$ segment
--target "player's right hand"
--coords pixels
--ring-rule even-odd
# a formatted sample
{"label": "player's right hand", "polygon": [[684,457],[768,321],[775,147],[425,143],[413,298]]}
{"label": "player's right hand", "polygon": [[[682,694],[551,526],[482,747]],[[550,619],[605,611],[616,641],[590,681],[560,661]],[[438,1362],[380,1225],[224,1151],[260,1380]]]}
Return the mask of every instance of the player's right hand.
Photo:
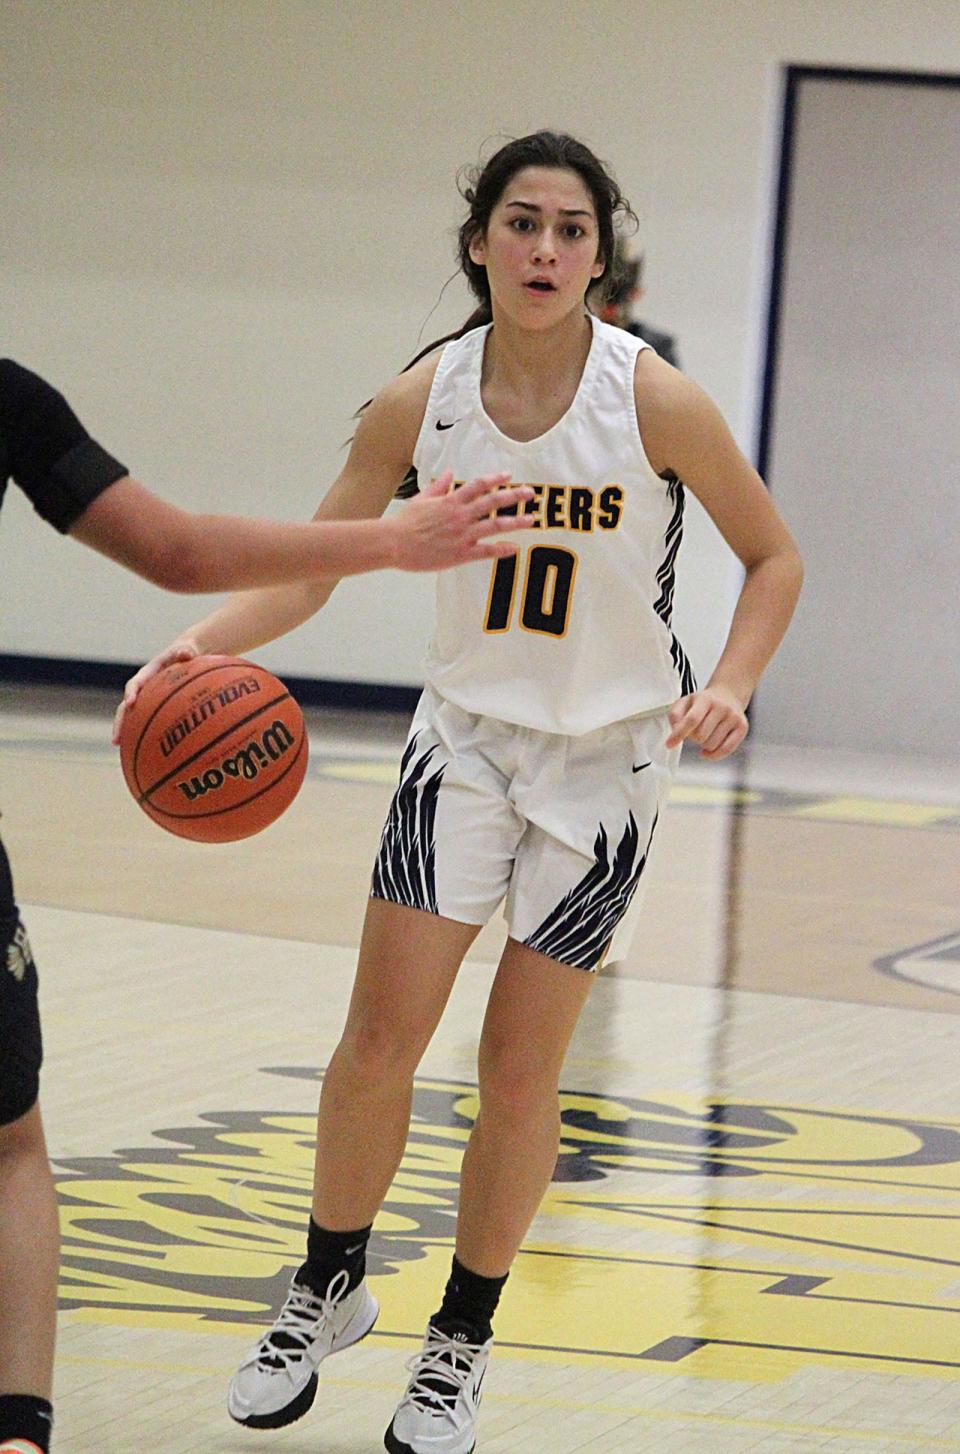
{"label": "player's right hand", "polygon": [[[395,531],[393,564],[396,568],[414,571],[433,571],[477,560],[514,554],[518,546],[509,540],[490,538],[530,527],[534,522],[518,508],[534,497],[530,485],[508,486],[510,475],[506,473],[485,475],[455,489],[452,472],[447,471],[429,484],[390,522]],[[497,513],[512,508],[513,514]]]}
{"label": "player's right hand", "polygon": [[144,684],[166,667],[178,661],[191,660],[200,654],[198,644],[187,638],[180,638],[164,648],[139,669],[126,683],[121,701],[115,714],[112,732],[112,744],[118,745],[126,712],[135,702]]}

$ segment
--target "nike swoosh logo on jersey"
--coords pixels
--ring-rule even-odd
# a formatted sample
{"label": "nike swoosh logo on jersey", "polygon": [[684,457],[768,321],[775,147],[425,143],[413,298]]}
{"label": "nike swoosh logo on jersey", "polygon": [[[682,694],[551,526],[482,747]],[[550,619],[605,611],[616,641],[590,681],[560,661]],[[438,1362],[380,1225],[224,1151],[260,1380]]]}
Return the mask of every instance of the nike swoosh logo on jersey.
{"label": "nike swoosh logo on jersey", "polygon": [[444,431],[453,427],[460,421],[458,420],[451,421],[450,423],[444,423],[438,419],[435,426],[438,431]]}
{"label": "nike swoosh logo on jersey", "polygon": [[632,771],[634,774],[638,773],[651,765],[651,761],[649,761],[632,767]]}

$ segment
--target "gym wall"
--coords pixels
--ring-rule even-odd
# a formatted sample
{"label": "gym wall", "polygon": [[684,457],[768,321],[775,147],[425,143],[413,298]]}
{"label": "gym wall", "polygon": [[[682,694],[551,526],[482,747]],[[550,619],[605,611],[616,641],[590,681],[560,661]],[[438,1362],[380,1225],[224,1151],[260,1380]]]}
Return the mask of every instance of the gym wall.
{"label": "gym wall", "polygon": [[[566,10],[561,25],[532,0],[386,7],[364,0],[345,6],[311,0],[108,0],[9,0],[0,10],[0,43],[5,60],[5,163],[0,186],[6,238],[0,262],[3,350],[60,382],[93,432],[151,487],[192,508],[306,518],[338,470],[355,409],[426,341],[459,324],[471,305],[459,278],[437,299],[453,268],[457,170],[505,138],[545,124],[574,131],[611,163],[639,213],[648,274],[647,317],[678,336],[684,366],[716,399],[748,453],[755,440],[783,63],[793,61],[960,70],[955,0],[926,0],[921,26],[914,7],[891,0],[770,1],[758,10],[727,0],[641,0],[628,7],[610,0]],[[139,662],[214,602],[165,596],[39,525],[14,489],[0,517],[5,588],[0,651],[46,657]],[[268,667],[300,676],[414,685],[433,616],[429,580],[388,574],[344,583],[325,612],[293,635],[256,653]],[[740,575],[732,558],[699,508],[692,507],[682,555],[675,624],[702,676],[717,659]]]}

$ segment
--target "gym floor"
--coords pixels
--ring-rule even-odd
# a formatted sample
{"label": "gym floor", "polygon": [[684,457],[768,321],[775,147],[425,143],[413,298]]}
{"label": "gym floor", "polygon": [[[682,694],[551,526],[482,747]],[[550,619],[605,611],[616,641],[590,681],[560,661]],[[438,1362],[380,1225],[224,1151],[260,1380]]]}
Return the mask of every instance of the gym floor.
{"label": "gym floor", "polygon": [[[563,1074],[563,1142],[557,1173],[502,1301],[479,1429],[482,1454],[567,1454],[656,1449],[657,1454],[960,1451],[960,776],[911,764],[753,749],[732,766],[707,767],[688,755],[648,871],[645,918],[628,959],[597,979]],[[408,1152],[375,1230],[371,1274],[384,1311],[371,1337],[323,1368],[315,1409],[287,1432],[260,1435],[231,1425],[224,1408],[225,1380],[272,1315],[301,1252],[309,1202],[316,1089],[344,1016],[372,862],[407,726],[403,718],[310,713],[311,765],[302,793],[279,823],[247,842],[212,847],[175,840],[137,812],[109,745],[110,695],[4,687],[0,724],[0,791],[4,833],[40,972],[47,1053],[42,1102],[61,1196],[64,1237],[57,1399],[57,1454],[282,1450],[353,1454],[377,1450],[449,1264],[460,1155],[476,1108],[475,1042],[504,927],[495,922],[481,933],[419,1072]]]}

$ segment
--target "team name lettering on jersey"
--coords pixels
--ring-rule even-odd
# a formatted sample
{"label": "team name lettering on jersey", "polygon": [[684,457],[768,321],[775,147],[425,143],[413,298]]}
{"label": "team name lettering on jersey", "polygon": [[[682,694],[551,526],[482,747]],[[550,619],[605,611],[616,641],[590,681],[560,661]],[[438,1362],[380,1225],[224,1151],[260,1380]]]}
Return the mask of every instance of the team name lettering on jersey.
{"label": "team name lettering on jersey", "polygon": [[[618,484],[609,484],[598,490],[583,486],[573,486],[530,482],[534,495],[524,506],[524,514],[534,517],[531,529],[563,529],[583,533],[591,532],[595,529],[614,530],[620,525],[623,511],[624,491]],[[498,513],[516,514],[518,507],[514,506]],[[457,479],[454,487],[458,488],[465,482]]]}

